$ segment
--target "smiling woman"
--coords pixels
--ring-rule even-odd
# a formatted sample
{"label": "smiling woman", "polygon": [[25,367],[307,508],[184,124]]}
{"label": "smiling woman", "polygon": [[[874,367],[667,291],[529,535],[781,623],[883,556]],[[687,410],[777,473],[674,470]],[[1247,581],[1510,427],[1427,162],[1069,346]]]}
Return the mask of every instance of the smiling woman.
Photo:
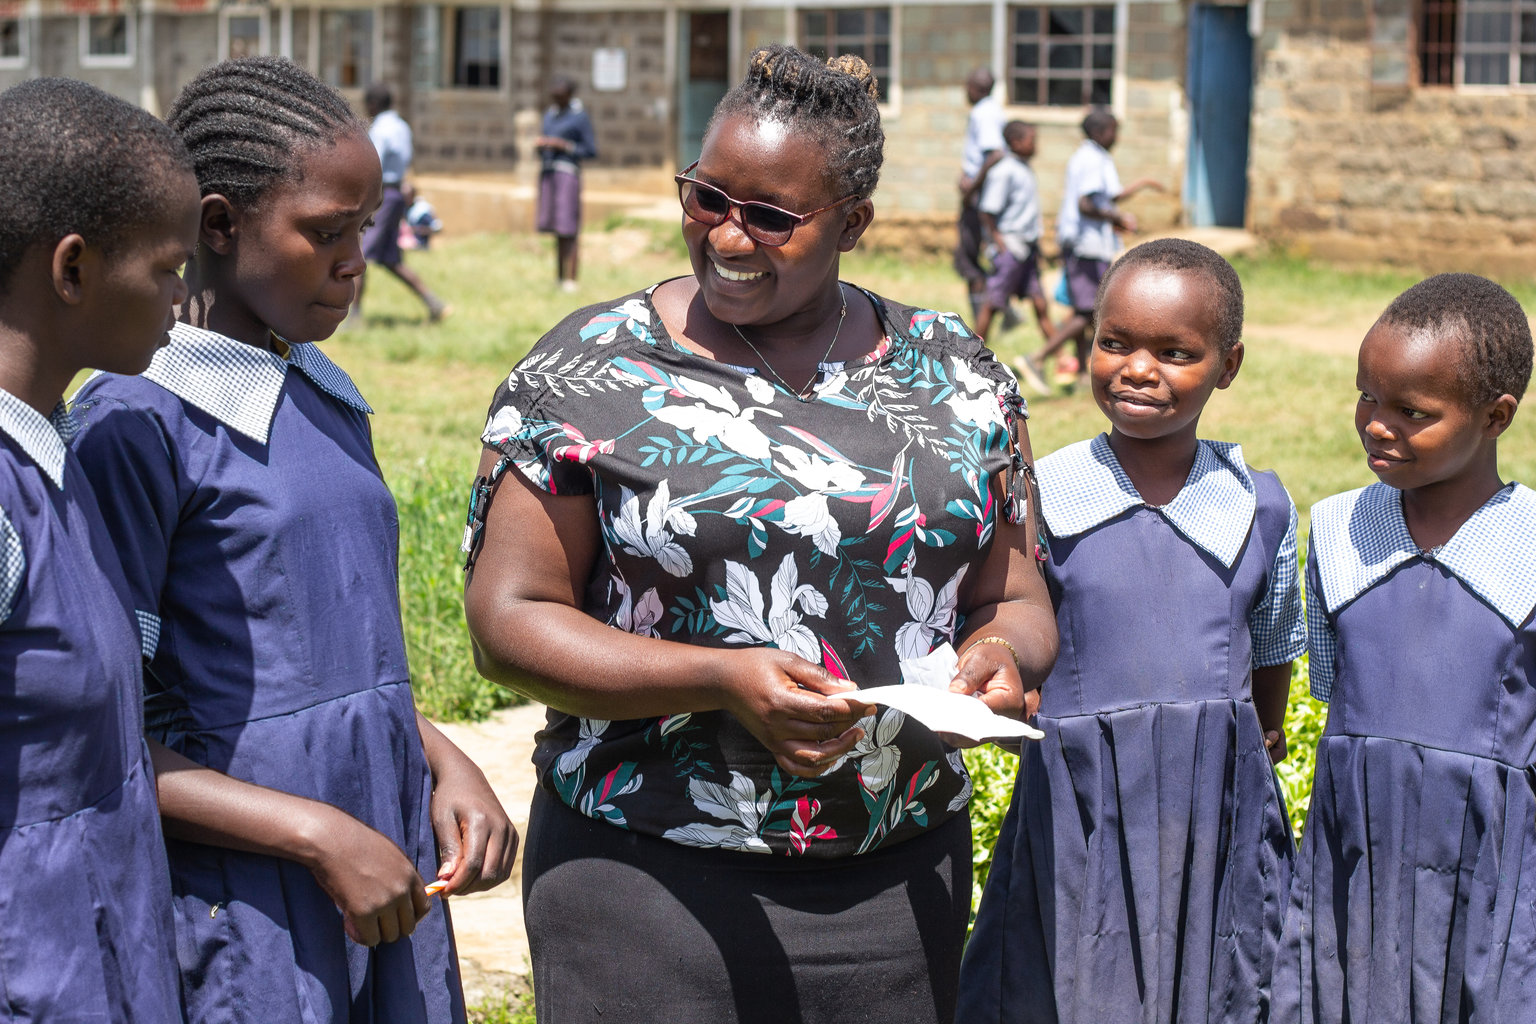
{"label": "smiling woman", "polygon": [[1034,551],[1023,404],[1009,376],[954,315],[892,302],[839,279],[839,263],[871,223],[883,141],[873,78],[856,57],[824,64],[786,46],[754,53],[746,79],[716,109],[698,163],[679,176],[682,226],[694,273],[573,314],[538,343],[495,393],[471,513],[467,610],[480,671],[550,705],[523,878],[540,1021],[951,1021],[969,902],[969,783],[958,750],[899,711],[860,702],[858,688],[899,682],[901,662],[951,642],[962,652],[952,689],[976,694],[997,712],[1025,715],[1056,654],[1056,631]]}

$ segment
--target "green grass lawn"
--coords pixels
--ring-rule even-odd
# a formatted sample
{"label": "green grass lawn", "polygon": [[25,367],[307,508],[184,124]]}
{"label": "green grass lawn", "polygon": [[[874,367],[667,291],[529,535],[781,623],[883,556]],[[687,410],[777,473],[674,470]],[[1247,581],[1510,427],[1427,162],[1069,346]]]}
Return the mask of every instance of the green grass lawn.
{"label": "green grass lawn", "polygon": [[[352,373],[377,411],[374,426],[379,459],[400,503],[402,592],[407,636],[419,703],[430,716],[474,719],[515,698],[478,678],[473,670],[463,618],[458,548],[485,409],[501,378],[542,333],[579,305],[613,298],[689,269],[674,226],[615,222],[583,238],[583,280],[580,294],[566,295],[553,288],[549,240],[531,236],[479,236],[449,241],[431,252],[408,254],[408,261],[456,310],[446,322],[430,326],[420,305],[387,275],[370,275],[367,324],[327,343],[329,353]],[[1277,470],[1301,510],[1304,534],[1308,507],[1323,496],[1372,482],[1353,430],[1354,344],[1387,302],[1417,279],[1397,272],[1353,271],[1314,265],[1278,254],[1235,260],[1248,294],[1247,359],[1233,388],[1214,397],[1202,422],[1203,435],[1242,443],[1249,465]],[[844,260],[843,278],[906,302],[963,311],[966,298],[946,259],[854,254]],[[1297,666],[1289,720],[1292,756],[1280,772],[1298,824],[1304,812],[1311,775],[1311,753],[1324,711],[1306,695],[1305,666]],[[1104,422],[1090,399],[1065,395],[1031,401],[1030,433],[1037,456],[1101,431]],[[975,753],[978,889],[1013,778],[1012,757],[991,748]],[[1519,417],[1501,447],[1505,477],[1536,483],[1536,414]],[[1039,335],[1029,325],[993,339],[1005,358],[1037,347]],[[1505,282],[1529,309],[1536,308],[1536,286],[1528,281]]]}

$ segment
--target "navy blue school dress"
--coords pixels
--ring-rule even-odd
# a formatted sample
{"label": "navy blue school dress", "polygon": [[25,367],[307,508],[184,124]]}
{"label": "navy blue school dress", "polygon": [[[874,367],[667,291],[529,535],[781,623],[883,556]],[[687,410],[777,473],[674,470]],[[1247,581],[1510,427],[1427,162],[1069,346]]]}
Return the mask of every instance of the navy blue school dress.
{"label": "navy blue school dress", "polygon": [[[99,375],[83,386],[74,406],[85,422],[75,447],[98,493],[111,496],[103,511],[125,561],[133,605],[157,639],[147,673],[146,719],[151,735],[193,760],[244,780],[335,805],[395,841],[428,879],[439,867],[429,808],[432,785],[417,727],[401,628],[397,584],[398,515],[372,453],[368,407],[347,375],[310,344],[293,344],[288,358],[180,324],[142,378]],[[169,849],[183,990],[192,1022],[447,1022],[465,1018],[447,908],[436,903],[410,938],[368,949],[344,937],[342,916],[306,868],[293,861],[172,840]]]}
{"label": "navy blue school dress", "polygon": [[141,644],[117,558],[89,484],[65,444],[75,425],[60,405],[50,421],[11,394],[0,391],[0,916],[0,1019],[144,1024],[177,1021],[182,1017],[174,970],[169,878],[139,704]]}
{"label": "navy blue school dress", "polygon": [[1405,525],[1400,491],[1380,483],[1321,501],[1312,511],[1307,610],[1312,693],[1329,704],[1329,717],[1317,754],[1314,788],[1275,977],[1275,1021],[1524,1024],[1536,1018],[1536,630],[1536,493],[1516,483],[1501,489],[1438,550],[1420,551]]}
{"label": "navy blue school dress", "polygon": [[1290,827],[1251,697],[1251,668],[1290,662],[1305,649],[1295,552],[1295,507],[1274,473],[1248,471],[1238,445],[1201,441],[1188,481],[1171,503],[1157,508],[1144,503],[1102,435],[1042,458],[1037,469],[1049,546],[1048,579],[1061,636],[1060,658],[1042,688],[1038,725],[1046,737],[1026,750],[965,957],[958,1022],[1182,1023],[1263,1020],[1293,852]]}

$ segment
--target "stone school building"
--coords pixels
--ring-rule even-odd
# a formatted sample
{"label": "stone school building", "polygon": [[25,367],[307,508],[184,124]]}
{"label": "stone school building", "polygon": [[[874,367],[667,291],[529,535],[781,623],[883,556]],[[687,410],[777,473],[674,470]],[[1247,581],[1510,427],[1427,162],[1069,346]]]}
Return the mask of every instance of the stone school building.
{"label": "stone school building", "polygon": [[881,78],[888,145],[877,229],[941,232],[953,214],[960,141],[967,111],[961,84],[973,67],[991,67],[1010,115],[1041,126],[1037,171],[1047,214],[1053,212],[1086,104],[1109,104],[1123,122],[1116,156],[1124,181],[1154,176],[1169,190],[1136,198],[1133,208],[1147,225],[1236,225],[1328,258],[1401,261],[1510,274],[1536,270],[1536,10],[1528,0],[1253,0],[1246,4],[1142,0],[1042,4],[992,0],[892,0],[886,3],[765,0],[523,0],[455,5],[347,0],[252,4],[189,0],[0,0],[0,86],[37,74],[77,76],[160,112],[198,68],[226,56],[253,53],[286,54],[354,97],[374,78],[388,81],[417,133],[418,170],[528,174],[536,167],[531,148],[550,75],[571,75],[598,128],[602,169],[657,183],[695,157],[709,112],[757,45],[784,40],[813,51],[857,51]]}

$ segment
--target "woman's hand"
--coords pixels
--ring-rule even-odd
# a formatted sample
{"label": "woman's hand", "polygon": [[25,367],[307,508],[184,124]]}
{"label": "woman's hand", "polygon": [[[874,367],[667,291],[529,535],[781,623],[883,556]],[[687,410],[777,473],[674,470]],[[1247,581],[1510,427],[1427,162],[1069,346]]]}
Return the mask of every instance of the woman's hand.
{"label": "woman's hand", "polygon": [[848,753],[864,734],[855,724],[868,708],[843,696],[858,693],[854,685],[831,675],[824,668],[787,651],[761,648],[725,653],[726,673],[721,685],[726,695],[725,708],[770,751],[782,770],[799,777],[816,777]]}
{"label": "woman's hand", "polygon": [[418,725],[433,778],[431,815],[441,863],[436,877],[449,883],[440,893],[445,896],[489,890],[510,877],[519,841],[518,834],[481,770],[434,726],[418,713]]}
{"label": "woman's hand", "polygon": [[[1005,646],[993,643],[973,643],[962,652],[956,674],[949,687],[950,691],[979,697],[994,713],[1016,719],[1029,719],[1039,708],[1039,691],[1037,687],[1026,690],[1015,661]],[[976,741],[944,732],[942,739],[953,747],[967,748],[979,745]]]}
{"label": "woman's hand", "polygon": [[343,913],[346,934],[361,945],[372,946],[411,935],[418,921],[431,909],[423,881],[413,864],[389,838],[335,808],[320,804],[331,813],[321,815],[321,833],[314,856],[304,861],[322,888]]}

